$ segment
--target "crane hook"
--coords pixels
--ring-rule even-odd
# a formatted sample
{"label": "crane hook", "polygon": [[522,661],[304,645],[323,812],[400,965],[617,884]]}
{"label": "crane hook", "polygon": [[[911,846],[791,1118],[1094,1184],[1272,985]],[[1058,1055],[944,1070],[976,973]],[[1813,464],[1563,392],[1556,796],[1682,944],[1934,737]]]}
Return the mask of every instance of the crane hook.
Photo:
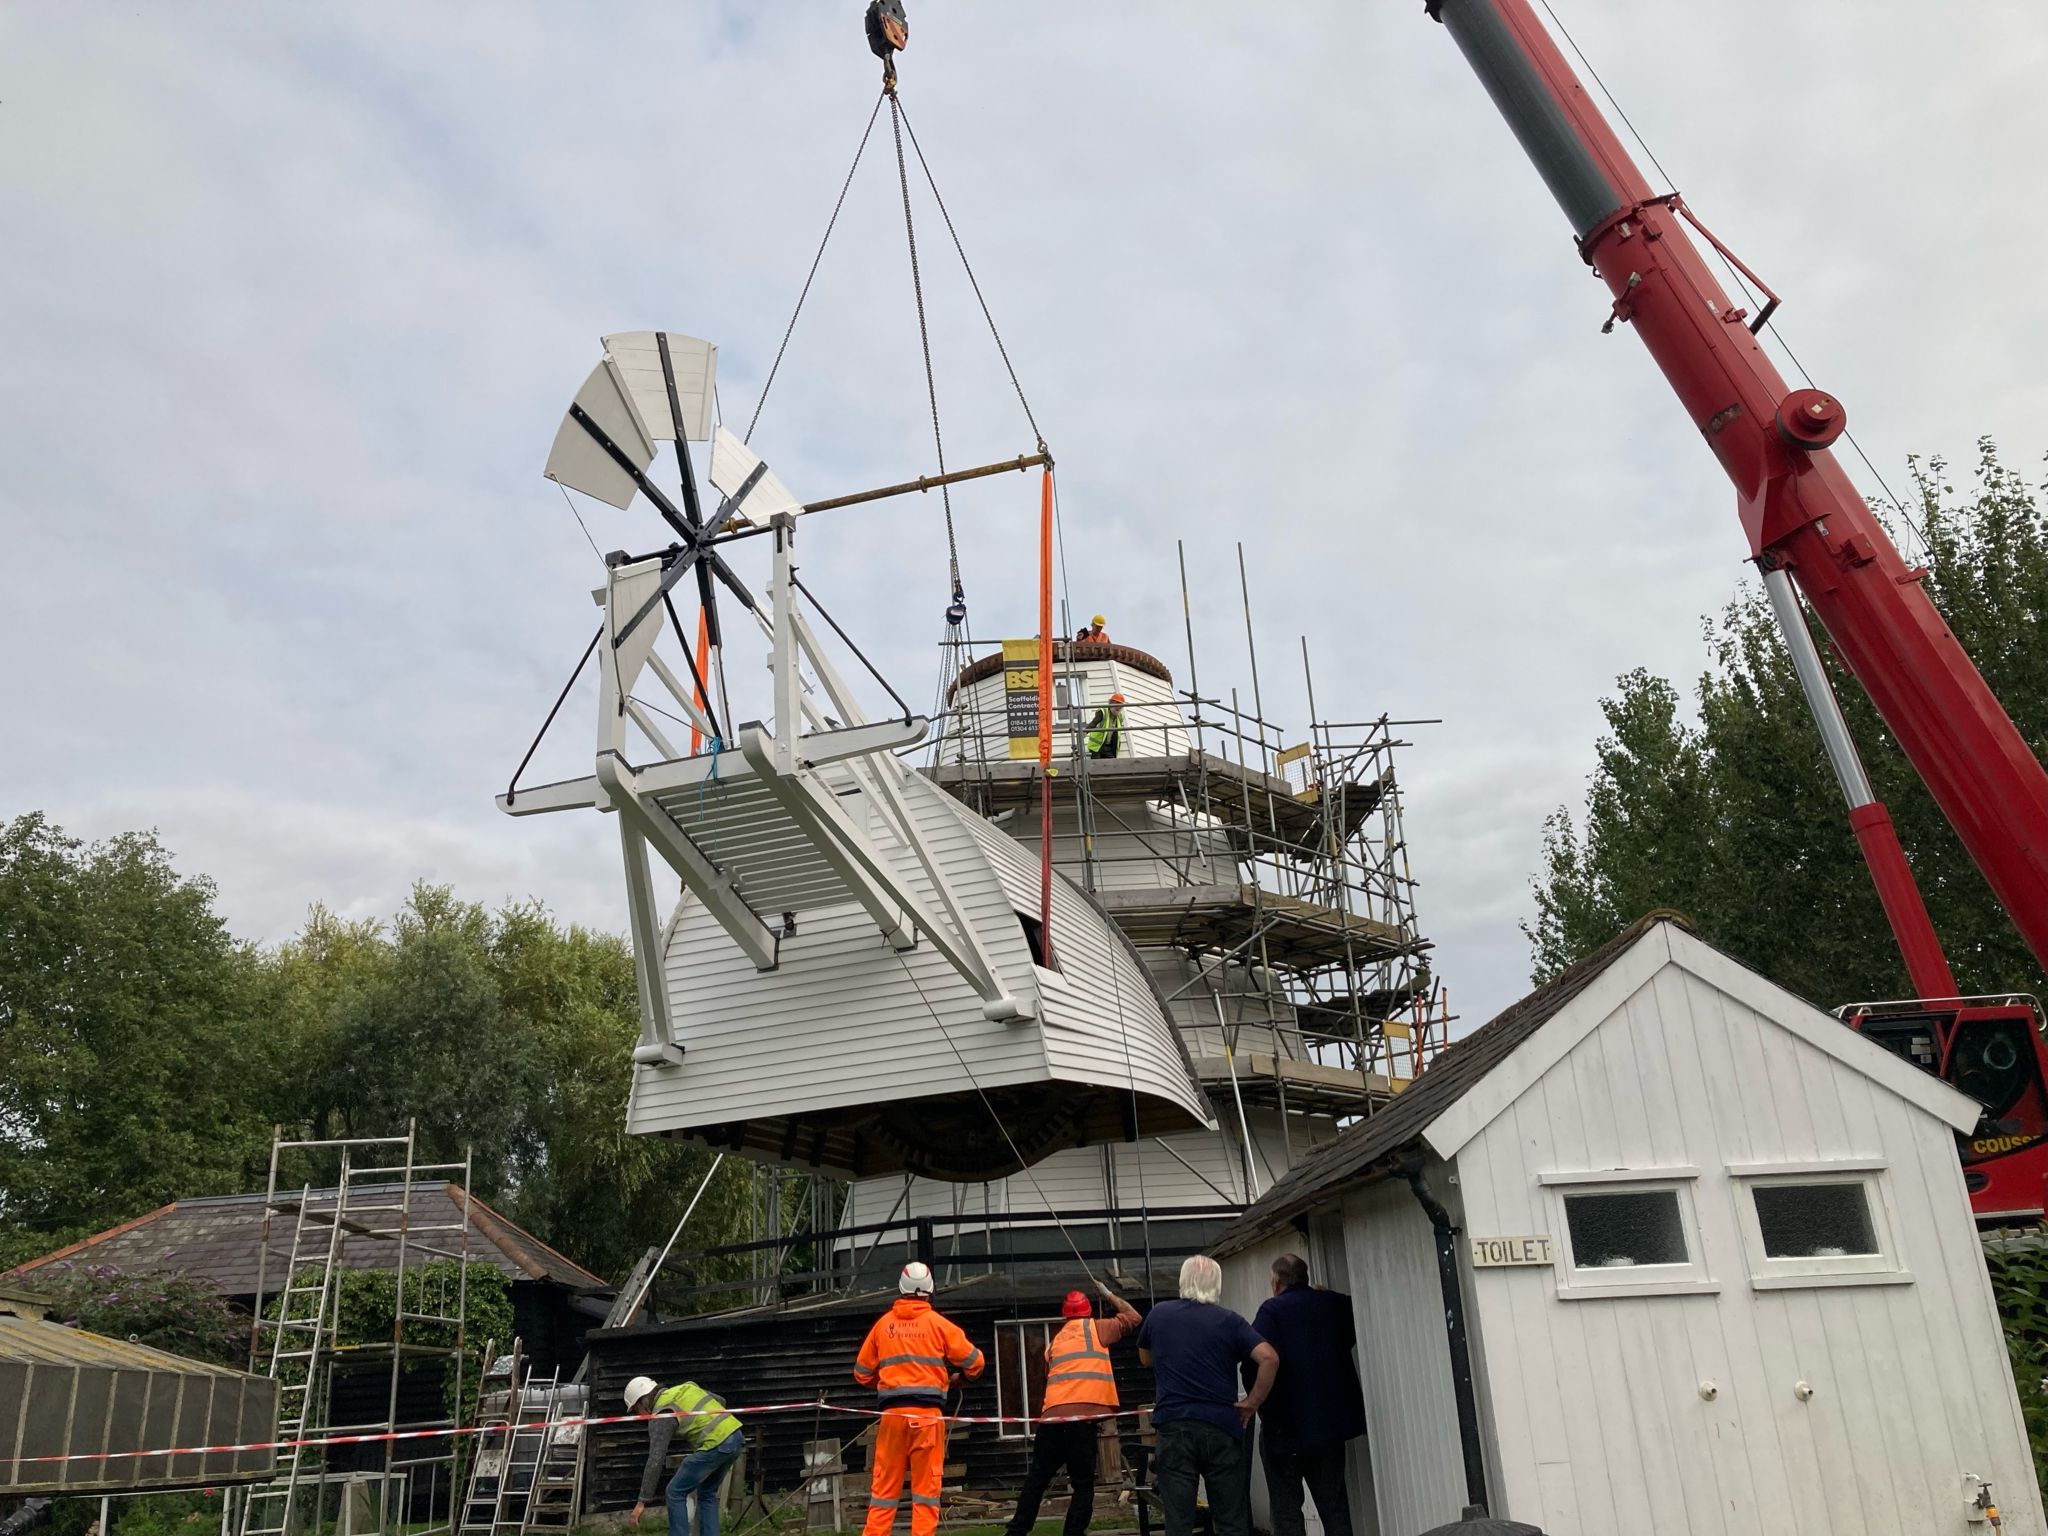
{"label": "crane hook", "polygon": [[884,62],[884,90],[893,93],[896,82],[894,53],[908,46],[908,26],[902,0],[871,0],[865,15],[865,29],[870,50]]}

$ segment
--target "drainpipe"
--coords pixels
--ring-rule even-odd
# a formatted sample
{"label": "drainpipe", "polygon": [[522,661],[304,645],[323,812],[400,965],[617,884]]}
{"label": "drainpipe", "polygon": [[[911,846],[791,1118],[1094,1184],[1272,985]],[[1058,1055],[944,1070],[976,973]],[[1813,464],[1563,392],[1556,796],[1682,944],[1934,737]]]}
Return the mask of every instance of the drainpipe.
{"label": "drainpipe", "polygon": [[1465,1475],[1468,1514],[1485,1515],[1488,1502],[1486,1480],[1467,1335],[1465,1308],[1458,1268],[1457,1229],[1444,1206],[1426,1189],[1422,1178],[1423,1164],[1419,1158],[1404,1162],[1399,1169],[1434,1228],[1449,1355]]}

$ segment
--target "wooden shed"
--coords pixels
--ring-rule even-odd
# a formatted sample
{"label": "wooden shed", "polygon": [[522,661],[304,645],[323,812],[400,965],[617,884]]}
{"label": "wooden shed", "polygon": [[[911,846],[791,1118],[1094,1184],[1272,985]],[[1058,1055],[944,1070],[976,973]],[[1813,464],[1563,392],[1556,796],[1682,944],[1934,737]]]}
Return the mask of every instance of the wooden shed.
{"label": "wooden shed", "polygon": [[1390,1106],[1305,1160],[1218,1238],[1232,1299],[1243,1308],[1265,1293],[1265,1268],[1283,1250],[1304,1251],[1318,1280],[1353,1296],[1370,1431],[1354,1448],[1353,1515],[1361,1534],[1408,1536],[1454,1519],[1472,1502],[1556,1536],[1653,1530],[1668,1536],[1849,1536],[1989,1531],[1981,1505],[1996,1500],[2008,1533],[2043,1532],[2040,1490],[1955,1146],[1980,1106],[1656,914],[1450,1049]]}

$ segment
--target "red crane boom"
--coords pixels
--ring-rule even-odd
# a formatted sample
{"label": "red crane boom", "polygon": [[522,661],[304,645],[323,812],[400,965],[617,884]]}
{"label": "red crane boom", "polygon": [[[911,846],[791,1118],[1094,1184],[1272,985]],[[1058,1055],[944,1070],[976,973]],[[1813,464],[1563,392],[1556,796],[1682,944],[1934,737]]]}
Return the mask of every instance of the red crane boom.
{"label": "red crane boom", "polygon": [[[1612,320],[1632,324],[1736,488],[1739,516],[1798,661],[1806,637],[1784,577],[1796,582],[1849,671],[1856,677],[2044,969],[2048,969],[2048,776],[1926,594],[1921,569],[1908,566],[1830,451],[1847,418],[1838,402],[1819,390],[1790,388],[1716,279],[1687,225],[1721,249],[1674,193],[1655,193],[1525,0],[1428,0],[1425,9],[1449,31],[1565,213],[1584,257],[1613,293]],[[1821,697],[1801,670],[1834,766],[1851,804],[1851,820],[1918,993],[1951,997],[1956,990],[1885,810],[1871,796],[1817,666]]]}

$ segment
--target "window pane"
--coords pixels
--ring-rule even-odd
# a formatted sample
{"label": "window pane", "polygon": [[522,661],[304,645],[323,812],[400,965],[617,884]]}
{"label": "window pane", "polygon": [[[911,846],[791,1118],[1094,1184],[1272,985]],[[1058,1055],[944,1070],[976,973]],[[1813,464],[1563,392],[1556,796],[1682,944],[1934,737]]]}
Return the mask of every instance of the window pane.
{"label": "window pane", "polygon": [[1576,1268],[1609,1268],[1689,1262],[1676,1191],[1658,1190],[1567,1195],[1565,1209]]}
{"label": "window pane", "polygon": [[1772,1258],[1825,1258],[1875,1254],[1879,1251],[1870,1215],[1865,1186],[1862,1182],[1807,1184],[1762,1184],[1752,1188],[1765,1254]]}

